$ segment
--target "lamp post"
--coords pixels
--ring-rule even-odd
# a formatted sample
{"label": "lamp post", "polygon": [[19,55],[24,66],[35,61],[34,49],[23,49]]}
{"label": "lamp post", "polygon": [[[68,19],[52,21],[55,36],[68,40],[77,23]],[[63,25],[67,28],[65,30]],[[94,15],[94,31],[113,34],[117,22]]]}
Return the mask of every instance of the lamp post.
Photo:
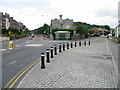
{"label": "lamp post", "polygon": [[45,34],[49,35],[50,38],[50,33],[49,20],[49,15],[41,15],[41,16],[46,18],[47,22],[46,20],[46,24],[48,25],[46,32],[43,34],[47,33]]}

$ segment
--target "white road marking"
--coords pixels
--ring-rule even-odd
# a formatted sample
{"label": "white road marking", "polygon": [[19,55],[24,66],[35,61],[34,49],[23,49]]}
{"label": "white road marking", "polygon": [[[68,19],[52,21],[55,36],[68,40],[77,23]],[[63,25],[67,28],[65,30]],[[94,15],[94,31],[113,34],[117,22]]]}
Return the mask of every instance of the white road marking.
{"label": "white road marking", "polygon": [[18,47],[21,45],[16,45]]}
{"label": "white road marking", "polygon": [[16,62],[17,61],[13,61],[8,64],[10,65]]}
{"label": "white road marking", "polygon": [[38,47],[39,46],[43,46],[43,44],[28,44],[24,46],[31,46],[34,47],[32,46]]}
{"label": "white road marking", "polygon": [[5,51],[7,49],[0,49],[1,51]]}

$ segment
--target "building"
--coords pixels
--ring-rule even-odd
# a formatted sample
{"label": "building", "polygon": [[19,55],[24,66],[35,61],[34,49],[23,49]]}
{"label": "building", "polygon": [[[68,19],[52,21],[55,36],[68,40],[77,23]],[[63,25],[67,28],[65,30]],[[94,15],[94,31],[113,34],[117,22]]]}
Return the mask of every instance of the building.
{"label": "building", "polygon": [[109,33],[109,30],[101,28],[94,27],[91,29],[97,33],[97,34],[101,35],[105,35]]}
{"label": "building", "polygon": [[65,19],[62,19],[62,15],[59,15],[59,19],[56,19],[56,18],[53,20],[51,20],[50,33],[52,33],[52,30],[57,29],[59,29],[59,31],[54,32],[54,34],[52,34],[53,39],[58,40],[70,40],[72,36],[70,31],[62,31],[60,30],[66,29],[66,30],[71,29],[73,30],[75,27],[73,21],[73,19],[67,19],[69,18]]}
{"label": "building", "polygon": [[67,19],[69,18],[65,19],[62,19],[62,15],[59,15],[60,19],[56,19],[56,18],[53,20],[51,20],[51,30],[56,29],[74,29],[74,26],[73,19]]}
{"label": "building", "polygon": [[0,29],[7,29],[11,28],[19,30],[21,30],[25,31],[27,29],[25,25],[22,23],[17,21],[12,17],[8,16],[10,15],[6,13],[5,14],[2,12],[0,12]]}
{"label": "building", "polygon": [[115,29],[114,34],[115,32],[115,37],[118,37],[116,38],[120,37],[120,26],[118,25]]}
{"label": "building", "polygon": [[0,29],[2,29],[2,13],[0,11]]}
{"label": "building", "polygon": [[120,0],[118,3],[118,25],[115,29],[115,37],[118,37],[116,38],[120,37]]}
{"label": "building", "polygon": [[9,14],[5,13],[5,28],[8,29],[10,28],[10,22],[9,18],[10,18]]}

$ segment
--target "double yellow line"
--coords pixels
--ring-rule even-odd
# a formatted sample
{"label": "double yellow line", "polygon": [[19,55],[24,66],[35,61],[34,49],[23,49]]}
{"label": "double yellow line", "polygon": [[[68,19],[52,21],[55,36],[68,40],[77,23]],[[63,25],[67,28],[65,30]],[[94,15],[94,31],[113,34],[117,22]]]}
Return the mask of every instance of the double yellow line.
{"label": "double yellow line", "polygon": [[6,88],[13,88],[13,87],[20,78],[30,69],[40,61],[40,59],[37,59],[37,60],[33,62],[27,66],[25,67],[18,73],[6,84],[3,90]]}

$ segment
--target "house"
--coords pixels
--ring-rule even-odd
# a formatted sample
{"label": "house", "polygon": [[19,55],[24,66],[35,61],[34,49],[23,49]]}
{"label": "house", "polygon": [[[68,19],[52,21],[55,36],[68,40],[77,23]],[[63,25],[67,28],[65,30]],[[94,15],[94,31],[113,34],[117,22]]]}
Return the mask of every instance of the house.
{"label": "house", "polygon": [[18,30],[26,30],[27,29],[25,25],[22,23],[17,21],[12,17],[8,16],[10,15],[6,13],[5,14],[2,12],[0,12],[0,29],[9,29],[10,27]]}
{"label": "house", "polygon": [[96,32],[96,33],[100,35],[104,35],[109,33],[109,30],[101,28],[100,28],[95,27],[91,29]]}
{"label": "house", "polygon": [[116,38],[120,37],[120,25],[118,25],[115,29],[114,34],[115,32],[115,37],[118,37]]}
{"label": "house", "polygon": [[59,15],[60,19],[56,19],[55,17],[54,21],[52,18],[51,23],[51,30],[56,29],[74,29],[74,26],[73,19],[67,19],[69,18],[65,19],[62,19],[62,15]]}
{"label": "house", "polygon": [[[51,20],[50,33],[52,34],[50,36],[54,38],[52,39],[58,39],[56,40],[61,39],[62,39],[66,40],[71,39],[71,32],[67,31],[61,31],[61,30],[65,29],[63,30],[72,29],[72,30],[75,29],[75,26],[73,22],[73,19],[67,19],[69,18],[65,19],[62,19],[62,15],[59,15],[59,19],[55,19],[57,18]],[[56,31],[53,36],[52,31],[56,29],[59,29],[60,31]]]}

